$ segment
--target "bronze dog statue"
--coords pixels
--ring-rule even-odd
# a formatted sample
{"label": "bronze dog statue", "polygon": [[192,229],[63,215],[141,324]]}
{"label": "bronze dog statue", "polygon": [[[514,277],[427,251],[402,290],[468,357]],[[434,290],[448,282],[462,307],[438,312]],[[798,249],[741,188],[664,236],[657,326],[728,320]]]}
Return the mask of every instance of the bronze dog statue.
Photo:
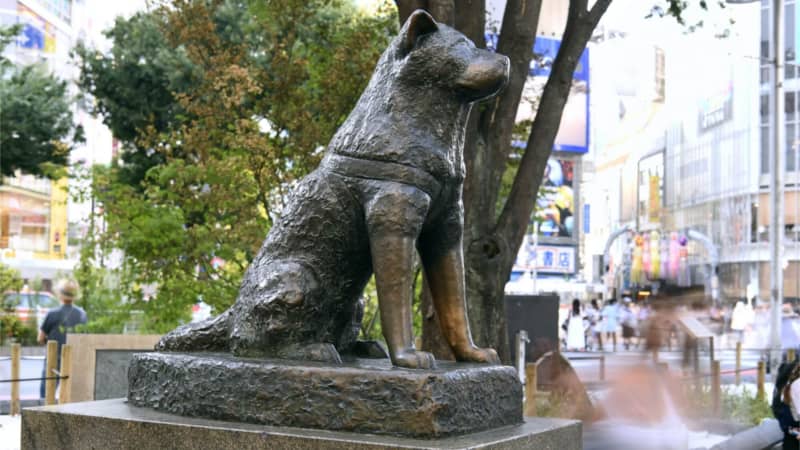
{"label": "bronze dog statue", "polygon": [[168,351],[230,351],[237,355],[340,362],[339,353],[354,350],[362,310],[359,299],[370,276],[375,273],[382,328],[393,365],[411,368],[434,368],[434,356],[414,348],[412,325],[413,265],[418,250],[444,335],[458,361],[497,363],[495,350],[478,348],[473,344],[466,312],[462,243],[463,223],[462,187],[465,171],[462,156],[466,120],[474,102],[495,95],[508,81],[509,60],[504,56],[480,49],[458,31],[438,23],[423,10],[414,11],[380,59],[369,84],[351,114],[332,139],[321,165],[299,183],[281,218],[270,231],[260,251],[247,270],[236,303],[221,315],[200,323],[182,326],[163,337],[156,349]]}

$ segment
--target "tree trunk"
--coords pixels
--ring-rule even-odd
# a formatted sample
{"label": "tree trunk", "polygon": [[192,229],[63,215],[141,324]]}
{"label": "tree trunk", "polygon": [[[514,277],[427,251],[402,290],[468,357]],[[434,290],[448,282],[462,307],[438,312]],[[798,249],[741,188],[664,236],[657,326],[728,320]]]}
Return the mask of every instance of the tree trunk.
{"label": "tree trunk", "polygon": [[[484,104],[475,107],[468,121],[464,155],[467,172],[464,188],[465,222],[464,236],[467,294],[471,330],[477,345],[494,347],[504,362],[511,362],[504,305],[504,287],[509,278],[517,252],[526,232],[547,161],[551,152],[578,60],[597,24],[612,0],[597,0],[589,11],[588,0],[570,0],[567,24],[560,49],[545,87],[525,150],[509,196],[497,218],[498,199],[502,175],[506,168],[516,113],[527,76],[542,0],[509,0],[506,5],[497,51],[509,57],[511,62],[509,84],[500,95]],[[401,24],[416,8],[426,8],[438,20],[453,25],[480,47],[484,47],[485,0],[453,0],[405,1],[397,0]],[[438,321],[425,315],[424,321],[429,327],[438,326]],[[436,343],[436,338],[423,336],[423,342]],[[423,304],[424,313],[430,309]]]}

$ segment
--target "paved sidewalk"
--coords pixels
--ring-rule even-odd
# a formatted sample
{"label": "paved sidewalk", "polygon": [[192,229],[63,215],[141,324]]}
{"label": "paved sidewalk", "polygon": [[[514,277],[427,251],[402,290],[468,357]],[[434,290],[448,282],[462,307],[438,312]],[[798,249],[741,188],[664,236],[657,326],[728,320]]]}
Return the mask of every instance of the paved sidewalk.
{"label": "paved sidewalk", "polygon": [[21,428],[21,416],[0,415],[0,450],[19,450],[20,446]]}

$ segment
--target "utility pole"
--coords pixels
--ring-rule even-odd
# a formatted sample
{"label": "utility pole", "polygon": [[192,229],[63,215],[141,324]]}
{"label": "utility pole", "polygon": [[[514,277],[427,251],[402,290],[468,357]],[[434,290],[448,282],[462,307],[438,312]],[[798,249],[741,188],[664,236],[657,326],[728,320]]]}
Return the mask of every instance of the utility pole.
{"label": "utility pole", "polygon": [[773,61],[774,69],[773,110],[774,124],[773,135],[774,143],[771,150],[770,165],[770,212],[771,216],[770,237],[770,288],[770,304],[771,308],[770,319],[770,366],[776,368],[780,362],[781,356],[781,311],[783,300],[783,272],[782,249],[784,238],[784,181],[785,160],[784,99],[784,0],[773,0]]}

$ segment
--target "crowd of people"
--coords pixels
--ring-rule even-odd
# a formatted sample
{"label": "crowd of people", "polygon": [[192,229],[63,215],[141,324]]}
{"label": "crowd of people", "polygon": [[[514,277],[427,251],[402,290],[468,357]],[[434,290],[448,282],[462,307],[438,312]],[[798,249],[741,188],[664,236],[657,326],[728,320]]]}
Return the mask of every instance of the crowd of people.
{"label": "crowd of people", "polygon": [[652,316],[652,309],[649,303],[645,302],[635,304],[629,297],[624,297],[621,302],[613,298],[606,301],[601,307],[597,299],[591,300],[588,305],[584,305],[577,299],[573,300],[570,310],[561,326],[565,336],[563,340],[565,349],[569,351],[617,351],[620,336],[622,349],[628,350],[642,347],[645,343],[646,335]]}

